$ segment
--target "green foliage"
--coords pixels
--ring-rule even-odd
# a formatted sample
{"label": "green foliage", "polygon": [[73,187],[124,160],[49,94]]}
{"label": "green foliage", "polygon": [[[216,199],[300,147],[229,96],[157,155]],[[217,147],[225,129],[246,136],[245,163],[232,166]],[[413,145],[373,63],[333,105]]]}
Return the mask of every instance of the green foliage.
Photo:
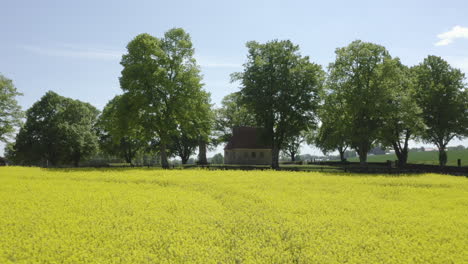
{"label": "green foliage", "polygon": [[211,159],[211,162],[209,163],[214,164],[224,164],[224,158],[222,154],[220,153],[215,154]]}
{"label": "green foliage", "polygon": [[242,104],[241,99],[241,94],[238,92],[232,93],[224,97],[221,103],[222,104],[221,108],[215,110],[216,121],[214,130],[215,130],[218,142],[228,142],[232,135],[232,129],[235,127],[256,127],[256,122],[254,114],[250,111]]}
{"label": "green foliage", "polygon": [[458,69],[453,68],[447,62],[441,58],[436,56],[428,56],[422,63],[414,67],[414,71],[416,75],[416,82],[417,94],[416,99],[418,104],[422,110],[422,115],[426,128],[422,134],[422,139],[427,142],[434,144],[440,149],[439,162],[441,166],[445,165],[447,160],[447,155],[445,150],[448,143],[455,137],[461,138],[468,135],[468,91],[464,82],[465,75]]}
{"label": "green foliage", "polygon": [[319,116],[321,123],[320,127],[317,133],[311,133],[307,135],[308,144],[313,144],[319,148],[325,154],[338,150],[342,161],[346,160],[344,154],[345,153],[350,143],[349,144],[348,132],[350,124],[348,122],[351,120],[347,117],[347,113],[345,107],[346,99],[339,97],[331,90],[325,98],[324,104],[319,111]]}
{"label": "green foliage", "polygon": [[15,153],[15,143],[9,142],[7,142],[4,148],[4,156],[8,162],[13,162],[13,164],[16,160]]}
{"label": "green foliage", "polygon": [[399,161],[399,165],[402,166],[406,165],[408,154],[408,144],[410,139],[416,139],[422,132],[424,125],[421,115],[421,109],[417,104],[415,98],[417,94],[415,87],[415,80],[413,72],[405,66],[401,64],[399,59],[388,61],[387,68],[388,77],[383,85],[387,86],[388,102],[383,109],[385,109],[383,121],[379,133],[378,140],[385,146],[390,146],[394,149]]}
{"label": "green foliage", "polygon": [[101,150],[110,155],[116,155],[122,158],[124,158],[127,163],[131,163],[138,151],[147,146],[146,142],[144,140],[140,135],[142,134],[142,127],[140,126],[131,119],[132,115],[130,113],[134,111],[128,99],[128,95],[118,95],[108,102],[99,118],[96,128],[98,133],[100,146]]}
{"label": "green foliage", "polygon": [[248,59],[244,66],[244,72],[232,74],[233,80],[241,81],[241,99],[246,108],[255,115],[256,123],[265,128],[273,145],[272,156],[272,168],[278,168],[279,152],[286,138],[297,136],[303,131],[314,127],[316,123],[316,113],[324,77],[324,73],[320,66],[309,61],[309,57],[304,57],[300,55],[298,46],[288,40],[284,41],[275,40],[262,44],[252,41],[247,43],[248,53]]}
{"label": "green foliage", "polygon": [[329,73],[328,86],[331,92],[336,94],[337,100],[344,103],[344,110],[346,114],[347,124],[347,137],[352,148],[356,149],[360,157],[361,162],[365,163],[367,158],[367,154],[373,143],[377,140],[379,131],[383,124],[389,100],[391,84],[395,77],[393,73],[395,62],[384,47],[376,44],[364,42],[357,40],[345,47],[336,49],[336,60],[329,65]]}
{"label": "green foliage", "polygon": [[172,138],[181,134],[192,135],[203,138],[207,138],[212,124],[209,101],[209,94],[203,91],[202,87],[200,71],[193,56],[194,52],[190,37],[183,29],[175,28],[166,32],[163,38],[159,39],[148,34],[141,34],[134,38],[127,46],[128,53],[122,56],[121,64],[124,68],[120,80],[121,87],[127,95],[134,110],[132,118],[142,129],[144,137],[147,141],[157,139],[163,167],[168,168],[167,154],[167,147],[171,142]]}
{"label": "green foliage", "polygon": [[11,80],[7,78],[0,74],[0,141],[6,142],[12,136],[15,131],[15,128],[21,125],[21,120],[24,114],[21,109],[16,100],[17,96],[23,95],[17,91]]}
{"label": "green foliage", "polygon": [[187,164],[188,161],[190,157],[195,151],[199,144],[199,140],[196,136],[196,134],[190,134],[186,131],[181,130],[179,134],[179,135],[173,137],[172,142],[170,146],[172,153],[180,157],[181,159],[182,164]]}
{"label": "green foliage", "polygon": [[97,150],[98,142],[97,137],[93,128],[96,122],[99,111],[90,104],[68,98],[63,97],[51,91],[49,91],[26,112],[26,122],[17,135],[14,149],[16,162],[23,164],[45,164],[56,165],[63,163],[73,163],[76,167],[81,160],[91,155]]}
{"label": "green foliage", "polygon": [[0,263],[273,263],[465,263],[467,258],[468,230],[468,180],[464,177],[429,174],[416,177],[388,177],[384,175],[365,176],[361,175],[304,172],[264,171],[238,171],[123,169],[70,169],[64,170],[15,167],[0,167]]}
{"label": "green foliage", "polygon": [[293,162],[297,160],[297,159],[300,154],[300,148],[301,144],[305,141],[304,133],[302,133],[297,136],[289,137],[284,140],[283,145],[281,148],[283,153],[288,156]]}

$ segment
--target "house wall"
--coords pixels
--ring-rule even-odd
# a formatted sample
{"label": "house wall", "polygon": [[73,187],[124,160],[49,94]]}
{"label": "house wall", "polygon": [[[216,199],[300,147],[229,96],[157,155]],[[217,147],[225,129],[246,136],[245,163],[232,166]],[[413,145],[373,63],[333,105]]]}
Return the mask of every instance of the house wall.
{"label": "house wall", "polygon": [[224,159],[224,163],[227,164],[250,165],[271,165],[272,153],[271,149],[231,149],[229,150],[225,150]]}

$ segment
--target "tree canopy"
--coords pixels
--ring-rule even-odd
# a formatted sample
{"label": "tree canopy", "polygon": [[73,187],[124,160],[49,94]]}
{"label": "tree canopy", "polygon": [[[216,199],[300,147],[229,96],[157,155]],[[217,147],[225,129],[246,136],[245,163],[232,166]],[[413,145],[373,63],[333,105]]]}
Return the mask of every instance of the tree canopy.
{"label": "tree canopy", "polygon": [[16,128],[20,127],[23,114],[20,107],[17,102],[16,97],[22,95],[22,94],[18,92],[12,81],[0,74],[0,141],[7,142],[8,138],[12,137],[14,133]]}
{"label": "tree canopy", "polygon": [[420,135],[424,125],[421,115],[421,110],[414,99],[416,95],[415,85],[414,84],[415,80],[413,72],[407,67],[401,64],[399,60],[396,59],[388,62],[393,64],[388,67],[391,77],[386,80],[388,100],[384,107],[385,108],[382,124],[379,130],[378,140],[385,146],[389,146],[393,148],[397,157],[399,162],[399,166],[403,166],[407,163],[409,148],[409,139],[417,139]]}
{"label": "tree canopy", "polygon": [[388,84],[393,77],[392,73],[394,64],[391,57],[386,49],[382,46],[357,40],[345,47],[336,49],[336,57],[335,61],[329,65],[329,76],[328,81],[331,92],[336,93],[337,99],[345,103],[345,110],[348,121],[347,135],[349,139],[350,146],[355,149],[359,155],[361,163],[365,163],[367,159],[367,154],[373,143],[377,140],[379,130],[383,123],[383,120],[389,95],[388,91],[390,87]]}
{"label": "tree canopy", "polygon": [[420,64],[410,68],[402,64],[399,58],[392,58],[384,46],[358,40],[335,50],[336,58],[328,67],[327,74],[307,56],[301,55],[299,47],[288,40],[275,40],[263,43],[253,41],[247,42],[247,58],[242,71],[231,74],[231,81],[240,83],[240,90],[224,97],[218,109],[213,109],[209,93],[204,90],[200,68],[194,58],[195,51],[189,34],[180,28],[172,28],[159,38],[148,34],[140,34],[130,41],[120,63],[123,67],[119,80],[123,94],[115,96],[104,108],[102,114],[90,104],[64,97],[49,91],[26,112],[26,123],[22,124],[23,114],[16,100],[20,94],[9,79],[0,74],[0,141],[7,142],[19,128],[15,143],[6,144],[5,152],[9,159],[19,164],[46,165],[77,164],[94,153],[99,155],[95,160],[113,158],[117,162],[125,161],[132,164],[156,164],[159,158],[164,169],[169,167],[168,159],[178,155],[184,164],[198,151],[198,164],[207,164],[206,152],[209,148],[228,141],[234,127],[257,127],[261,137],[272,149],[271,167],[279,168],[279,154],[289,155],[294,161],[302,143],[314,144],[326,154],[335,151],[339,151],[341,160],[345,161],[347,149],[353,149],[358,153],[361,164],[365,164],[373,147],[393,148],[401,166],[406,164],[411,140],[435,144],[439,150],[439,162],[442,167],[447,161],[446,147],[453,138],[462,139],[468,135],[468,91],[464,74],[438,56],[429,56]]}
{"label": "tree canopy", "polygon": [[422,140],[435,144],[439,150],[439,162],[441,166],[445,165],[447,161],[446,146],[455,137],[462,137],[468,135],[468,91],[464,82],[465,75],[458,69],[451,67],[446,61],[439,57],[435,56],[428,56],[422,63],[414,67],[416,78],[416,85],[417,93],[416,100],[419,106],[422,110],[422,117],[426,126],[422,134]]}
{"label": "tree canopy", "polygon": [[53,92],[49,91],[26,112],[26,122],[17,135],[14,149],[15,153],[14,156],[18,163],[29,164],[55,165],[72,163],[77,167],[82,159],[88,157],[96,151],[98,146],[97,136],[94,130],[95,125],[99,111],[90,104],[64,97]]}
{"label": "tree canopy", "polygon": [[253,41],[247,43],[248,52],[247,61],[244,65],[244,71],[233,75],[233,80],[239,80],[241,84],[241,100],[245,107],[254,114],[257,123],[265,128],[272,143],[272,168],[278,168],[279,152],[286,138],[295,136],[315,125],[318,105],[324,77],[324,73],[320,65],[312,63],[307,56],[302,56],[299,52],[299,47],[288,40],[282,41],[274,40],[263,44]]}
{"label": "tree canopy", "polygon": [[344,154],[350,144],[348,135],[349,125],[349,120],[345,106],[346,102],[343,97],[338,97],[336,93],[329,93],[325,98],[324,103],[319,111],[319,116],[321,124],[317,132],[313,131],[306,136],[308,144],[313,144],[319,148],[325,154],[330,152],[337,151],[339,152],[341,161],[345,161],[345,157]]}
{"label": "tree canopy", "polygon": [[122,56],[121,64],[124,68],[120,80],[121,87],[128,96],[131,103],[135,110],[134,117],[143,128],[147,140],[157,138],[163,167],[168,168],[168,154],[167,147],[181,129],[200,132],[201,138],[209,133],[202,133],[204,127],[211,127],[205,123],[210,122],[209,118],[200,117],[196,114],[210,113],[207,111],[197,111],[207,107],[207,95],[202,89],[200,70],[193,57],[194,51],[190,37],[182,28],[175,28],[166,32],[162,39],[146,34],[141,34],[134,38],[127,46],[127,54]]}
{"label": "tree canopy", "polygon": [[144,137],[140,136],[143,134],[141,125],[140,126],[131,119],[132,115],[127,113],[134,111],[132,110],[127,95],[118,95],[108,102],[99,118],[96,128],[98,132],[100,146],[101,150],[110,155],[116,155],[125,159],[126,163],[132,163],[133,160],[138,151],[147,146]]}

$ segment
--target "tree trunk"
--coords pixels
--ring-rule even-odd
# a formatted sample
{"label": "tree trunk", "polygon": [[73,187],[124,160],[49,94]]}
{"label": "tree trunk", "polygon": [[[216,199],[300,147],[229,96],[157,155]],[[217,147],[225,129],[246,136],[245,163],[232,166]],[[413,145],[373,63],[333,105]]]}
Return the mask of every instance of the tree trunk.
{"label": "tree trunk", "polygon": [[187,164],[189,157],[187,156],[182,155],[180,156],[181,158],[182,164]]}
{"label": "tree trunk", "polygon": [[295,162],[295,155],[296,157],[295,152],[291,152],[291,161],[294,162]]}
{"label": "tree trunk", "polygon": [[366,165],[367,163],[367,153],[363,153],[361,156],[361,154],[359,155],[360,165]]}
{"label": "tree trunk", "polygon": [[271,165],[273,169],[279,169],[279,153],[280,149],[276,146],[274,145],[272,149],[272,165]]}
{"label": "tree trunk", "polygon": [[360,162],[360,165],[366,165],[367,163],[367,148],[363,147],[365,148],[358,148],[356,149],[358,153]]}
{"label": "tree trunk", "polygon": [[403,149],[401,152],[401,158],[399,158],[399,167],[405,167],[407,163],[408,155],[408,149]]}
{"label": "tree trunk", "polygon": [[439,165],[443,167],[444,166],[446,165],[447,161],[447,153],[445,149],[445,146],[441,144],[439,148]]}
{"label": "tree trunk", "polygon": [[408,150],[403,149],[400,147],[398,142],[393,142],[392,145],[394,149],[396,155],[398,159],[398,165],[399,167],[403,167],[406,165],[407,161],[407,154]]}
{"label": "tree trunk", "polygon": [[133,152],[131,147],[129,147],[128,151],[128,155],[126,161],[128,163],[132,164],[132,160],[134,155],[134,152]]}
{"label": "tree trunk", "polygon": [[198,162],[200,165],[204,165],[208,164],[206,154],[206,143],[203,139],[199,139],[199,147]]}
{"label": "tree trunk", "polygon": [[346,160],[344,156],[345,151],[342,149],[340,148],[338,149],[339,153],[341,162],[345,162]]}
{"label": "tree trunk", "polygon": [[408,146],[408,142],[411,135],[411,131],[410,130],[406,130],[403,148],[401,145],[399,141],[393,142],[392,144],[395,151],[395,153],[398,159],[398,166],[401,168],[406,166],[408,157],[408,151],[409,153]]}
{"label": "tree trunk", "polygon": [[131,160],[132,160],[131,156],[130,151],[125,151],[125,159],[126,163],[130,163],[131,165]]}
{"label": "tree trunk", "polygon": [[162,168],[167,169],[169,168],[169,165],[166,150],[166,144],[165,142],[161,142],[160,144],[160,148],[161,162]]}

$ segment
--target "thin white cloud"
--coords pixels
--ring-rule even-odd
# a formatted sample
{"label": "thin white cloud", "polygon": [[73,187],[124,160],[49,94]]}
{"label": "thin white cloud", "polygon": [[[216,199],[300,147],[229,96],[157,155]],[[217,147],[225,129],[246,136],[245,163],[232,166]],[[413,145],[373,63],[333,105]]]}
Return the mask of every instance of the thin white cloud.
{"label": "thin white cloud", "polygon": [[80,47],[67,44],[68,45],[61,45],[53,47],[45,47],[29,45],[24,45],[20,47],[25,50],[33,53],[42,55],[51,56],[71,58],[89,59],[108,60],[119,60],[124,52],[116,50],[109,49],[93,48]]}
{"label": "thin white cloud", "polygon": [[450,30],[446,32],[442,33],[436,36],[440,39],[439,41],[435,43],[435,46],[445,46],[450,44],[456,39],[463,38],[468,39],[468,27],[463,27],[459,25],[455,26]]}
{"label": "thin white cloud", "polygon": [[[22,45],[21,48],[29,52],[41,55],[61,57],[72,58],[88,59],[111,60],[119,60],[125,52],[124,51],[106,48],[90,48],[88,47],[70,44],[62,44],[58,45],[47,47],[31,45]],[[210,68],[241,68],[243,64],[237,63],[227,62],[223,59],[224,60],[214,60],[202,57],[196,56],[197,62],[201,67]]]}

